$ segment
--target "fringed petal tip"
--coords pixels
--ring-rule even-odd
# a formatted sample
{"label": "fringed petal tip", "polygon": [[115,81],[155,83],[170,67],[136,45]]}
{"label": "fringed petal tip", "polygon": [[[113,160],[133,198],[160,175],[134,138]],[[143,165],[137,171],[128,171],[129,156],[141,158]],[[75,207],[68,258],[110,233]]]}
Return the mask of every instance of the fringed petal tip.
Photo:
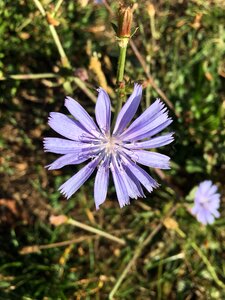
{"label": "fringed petal tip", "polygon": [[149,183],[145,185],[145,187],[149,193],[153,192],[153,190],[158,188],[159,186],[160,188],[160,183],[159,185],[156,181],[150,184]]}
{"label": "fringed petal tip", "polygon": [[50,112],[48,118],[48,125],[49,123],[52,119],[52,113],[54,112]]}
{"label": "fringed petal tip", "polygon": [[43,140],[43,144],[44,152],[51,152],[51,150],[49,146],[49,142],[48,138],[44,138]]}
{"label": "fringed petal tip", "polygon": [[58,189],[58,190],[67,200],[72,196],[71,192],[70,194],[69,191],[66,190],[66,186],[65,185],[66,181],[65,183],[61,185]]}
{"label": "fringed petal tip", "polygon": [[66,105],[71,102],[76,101],[76,100],[69,96],[67,96],[65,97],[64,106],[68,106]]}
{"label": "fringed petal tip", "polygon": [[167,162],[166,162],[164,167],[162,169],[161,167],[157,169],[159,169],[170,170],[171,168],[171,161],[170,156]]}
{"label": "fringed petal tip", "polygon": [[48,138],[45,137],[42,142],[43,142],[44,153],[45,152],[50,152],[47,145],[48,145]]}
{"label": "fringed petal tip", "polygon": [[57,167],[54,163],[54,162],[50,164],[43,167],[47,169],[48,170],[52,170],[50,171],[60,169],[60,167]]}
{"label": "fringed petal tip", "polygon": [[63,190],[63,189],[58,189],[58,190],[67,200],[72,196],[68,194],[64,191]]}
{"label": "fringed petal tip", "polygon": [[130,201],[125,203],[121,203],[119,202],[120,209],[121,208],[122,208],[126,206],[130,205]]}
{"label": "fringed petal tip", "polygon": [[95,90],[99,93],[102,91],[106,93],[107,93],[105,89],[101,87],[99,87]]}
{"label": "fringed petal tip", "polygon": [[[73,105],[74,101],[75,102],[77,101],[69,96],[66,96],[65,100],[64,101],[64,106],[69,110],[70,105]],[[71,111],[70,113],[72,114]]]}
{"label": "fringed petal tip", "polygon": [[158,105],[158,111],[163,109],[166,108],[165,104],[161,99],[157,97],[155,101],[153,103],[154,105]]}

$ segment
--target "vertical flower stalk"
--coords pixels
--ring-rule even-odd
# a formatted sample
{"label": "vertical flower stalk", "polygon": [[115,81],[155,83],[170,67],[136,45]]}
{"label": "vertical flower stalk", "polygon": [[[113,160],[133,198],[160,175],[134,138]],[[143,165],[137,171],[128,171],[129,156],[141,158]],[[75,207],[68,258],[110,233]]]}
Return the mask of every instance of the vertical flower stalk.
{"label": "vertical flower stalk", "polygon": [[128,7],[121,4],[118,12],[118,19],[117,38],[119,49],[119,55],[117,73],[117,87],[118,85],[117,94],[117,102],[114,121],[113,124],[115,124],[115,121],[118,114],[121,109],[123,100],[125,97],[125,86],[123,82],[125,65],[126,57],[127,47],[131,34],[131,28],[133,17],[133,10],[132,8],[128,6]]}
{"label": "vertical flower stalk", "polygon": [[124,72],[125,66],[126,55],[127,47],[130,37],[131,28],[133,17],[133,12],[131,7],[126,7],[122,5],[121,5],[119,9],[118,16],[118,27],[117,36],[119,48],[120,51],[119,56],[117,74],[117,83],[119,83],[123,81]]}

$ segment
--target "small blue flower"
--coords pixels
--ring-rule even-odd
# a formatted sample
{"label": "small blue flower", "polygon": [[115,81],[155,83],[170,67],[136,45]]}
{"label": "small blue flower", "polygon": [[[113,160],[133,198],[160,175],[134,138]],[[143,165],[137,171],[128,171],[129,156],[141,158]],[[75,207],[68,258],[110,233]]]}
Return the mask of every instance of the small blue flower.
{"label": "small blue flower", "polygon": [[103,0],[94,0],[94,4],[103,4],[104,3]]}
{"label": "small blue flower", "polygon": [[220,203],[220,195],[217,191],[217,186],[213,185],[212,181],[208,180],[205,181],[201,183],[200,183],[198,188],[195,194],[194,206],[191,211],[196,217],[199,222],[205,225],[208,224],[212,224],[214,221],[214,219],[219,217],[220,215],[218,211],[218,210]]}
{"label": "small blue flower", "polygon": [[151,152],[143,149],[157,148],[169,144],[173,141],[173,133],[168,133],[161,136],[155,136],[168,126],[173,121],[168,116],[167,110],[162,102],[158,99],[144,112],[134,121],[130,123],[136,112],[140,103],[142,95],[142,86],[135,83],[133,92],[122,108],[118,115],[113,132],[110,132],[111,116],[111,106],[109,97],[105,90],[101,88],[98,89],[98,97],[95,109],[96,124],[90,116],[78,102],[68,96],[65,101],[65,106],[74,118],[69,117],[61,113],[54,112],[50,113],[49,122],[50,127],[67,139],[49,137],[44,139],[44,147],[45,151],[63,155],[48,166],[49,170],[59,169],[66,165],[75,165],[90,160],[81,170],[63,184],[59,189],[67,198],[71,197],[91,175],[97,167],[94,188],[94,195],[96,210],[105,201],[109,182],[109,171],[111,171],[120,207],[130,204],[130,198],[145,197],[141,184],[150,192],[158,186],[157,182],[142,168],[137,163],[154,168],[169,169],[169,157],[165,155],[155,152]]}

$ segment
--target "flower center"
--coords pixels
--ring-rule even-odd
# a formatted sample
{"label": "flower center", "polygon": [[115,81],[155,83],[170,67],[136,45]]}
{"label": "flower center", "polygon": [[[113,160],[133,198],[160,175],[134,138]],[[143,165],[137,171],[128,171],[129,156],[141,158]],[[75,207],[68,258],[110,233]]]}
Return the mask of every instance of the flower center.
{"label": "flower center", "polygon": [[208,198],[203,196],[202,196],[199,201],[201,204],[204,204],[208,202]]}
{"label": "flower center", "polygon": [[107,136],[109,137],[106,137],[104,141],[105,151],[106,155],[115,155],[116,153],[116,152],[120,146],[120,142],[119,141],[116,137],[112,136]]}

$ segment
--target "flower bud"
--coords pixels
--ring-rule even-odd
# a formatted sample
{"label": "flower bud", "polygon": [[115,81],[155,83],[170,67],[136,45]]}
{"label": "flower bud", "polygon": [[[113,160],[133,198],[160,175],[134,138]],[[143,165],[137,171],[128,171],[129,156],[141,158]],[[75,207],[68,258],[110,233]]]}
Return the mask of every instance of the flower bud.
{"label": "flower bud", "polygon": [[131,29],[133,17],[133,10],[131,7],[127,7],[123,5],[121,5],[119,9],[118,16],[118,30],[117,34],[118,38],[129,38],[130,36]]}
{"label": "flower bud", "polygon": [[150,3],[149,3],[147,7],[147,11],[150,17],[154,17],[155,15],[155,11],[156,13],[154,5]]}

